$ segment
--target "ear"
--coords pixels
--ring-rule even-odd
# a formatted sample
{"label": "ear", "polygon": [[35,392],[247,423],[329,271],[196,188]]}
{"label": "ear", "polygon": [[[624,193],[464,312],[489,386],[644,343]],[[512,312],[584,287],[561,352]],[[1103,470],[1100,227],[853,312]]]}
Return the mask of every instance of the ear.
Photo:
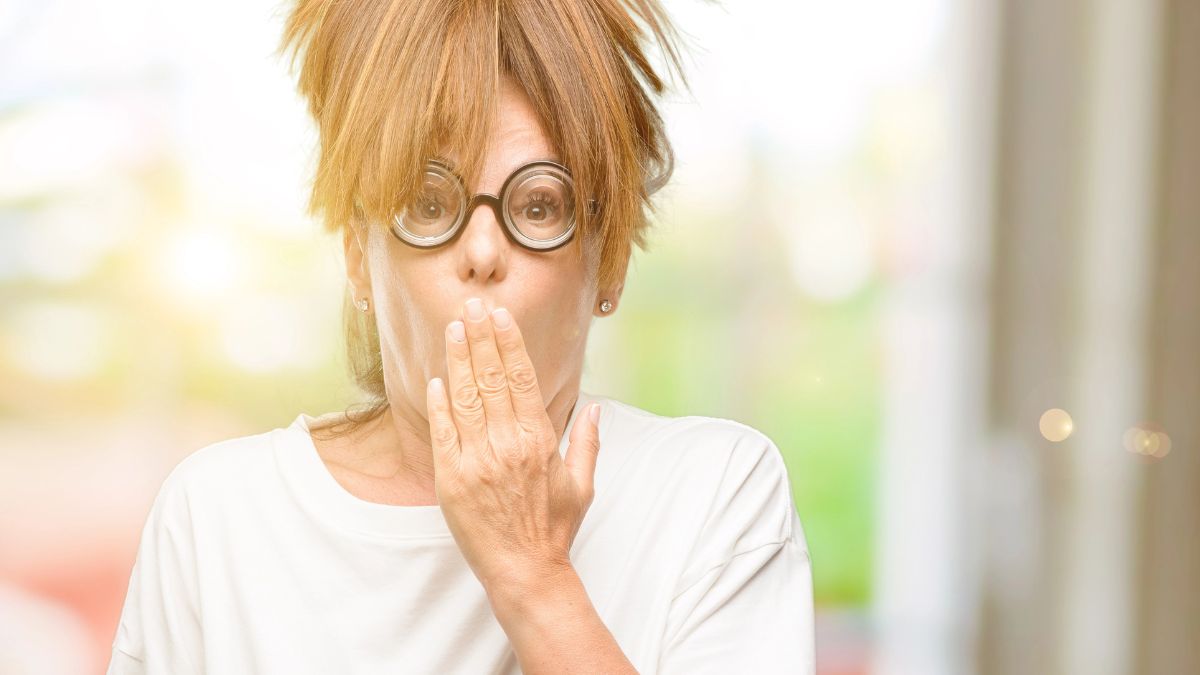
{"label": "ear", "polygon": [[[623,289],[629,261],[628,255],[621,266],[617,277],[619,280],[615,285],[598,289],[598,294],[593,307],[593,315],[597,317],[607,317],[612,315],[617,309]],[[613,306],[608,312],[601,311],[600,306],[604,300],[608,300]]]}
{"label": "ear", "polygon": [[371,299],[371,287],[367,254],[368,234],[365,229],[352,221],[343,228],[344,256],[348,281],[352,300],[356,301],[364,297]]}

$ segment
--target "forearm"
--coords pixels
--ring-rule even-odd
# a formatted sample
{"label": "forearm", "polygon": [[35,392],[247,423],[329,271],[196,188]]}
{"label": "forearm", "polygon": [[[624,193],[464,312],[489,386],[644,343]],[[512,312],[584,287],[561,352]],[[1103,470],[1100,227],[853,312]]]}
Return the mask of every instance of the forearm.
{"label": "forearm", "polygon": [[569,566],[551,575],[494,585],[487,590],[493,611],[509,638],[525,675],[569,673],[598,673],[609,674],[637,672],[599,616],[574,568]]}

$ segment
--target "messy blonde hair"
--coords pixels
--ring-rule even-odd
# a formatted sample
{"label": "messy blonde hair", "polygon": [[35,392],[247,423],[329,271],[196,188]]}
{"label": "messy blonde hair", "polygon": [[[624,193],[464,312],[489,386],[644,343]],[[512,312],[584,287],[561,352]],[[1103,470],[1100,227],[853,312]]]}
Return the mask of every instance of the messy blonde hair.
{"label": "messy blonde hair", "polygon": [[[308,207],[330,233],[363,223],[387,223],[421,188],[426,158],[445,152],[457,156],[463,177],[478,177],[483,161],[480,151],[491,133],[502,73],[514,79],[529,98],[552,143],[571,172],[579,192],[601,202],[598,215],[588,213],[585,199],[576,200],[577,256],[585,241],[600,248],[599,287],[616,285],[634,246],[646,250],[651,197],[671,178],[675,158],[653,98],[666,89],[642,47],[648,36],[654,38],[686,88],[686,82],[675,41],[678,35],[658,0],[297,0],[286,21],[278,53],[291,52],[290,69],[300,60],[298,87],[319,130],[319,156]],[[348,292],[343,306],[349,365],[355,384],[372,398],[359,416],[349,415],[353,428],[378,416],[387,406],[376,322],[355,310]]]}

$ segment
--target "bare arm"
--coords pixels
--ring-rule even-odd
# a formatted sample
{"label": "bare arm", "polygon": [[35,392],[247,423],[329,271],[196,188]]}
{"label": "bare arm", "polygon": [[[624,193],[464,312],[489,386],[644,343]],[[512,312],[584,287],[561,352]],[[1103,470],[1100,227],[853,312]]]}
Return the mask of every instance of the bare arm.
{"label": "bare arm", "polygon": [[553,572],[529,576],[486,588],[493,611],[509,638],[525,675],[572,673],[601,673],[606,675],[637,672],[599,616],[582,582],[573,566],[564,566]]}

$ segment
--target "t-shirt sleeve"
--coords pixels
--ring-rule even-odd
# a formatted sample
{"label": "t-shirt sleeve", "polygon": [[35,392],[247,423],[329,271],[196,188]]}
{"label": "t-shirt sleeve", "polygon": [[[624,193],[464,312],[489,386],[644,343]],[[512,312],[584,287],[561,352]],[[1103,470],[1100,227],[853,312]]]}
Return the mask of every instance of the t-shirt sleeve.
{"label": "t-shirt sleeve", "polygon": [[144,526],[112,649],[107,675],[164,674],[199,674],[203,671],[194,550],[190,510],[181,469],[177,466],[167,477],[155,498]]}
{"label": "t-shirt sleeve", "polygon": [[758,432],[738,440],[741,446],[729,461],[693,553],[693,562],[683,574],[671,600],[658,672],[662,675],[738,673],[805,675],[815,673],[815,638],[810,557],[782,457],[774,443]]}

